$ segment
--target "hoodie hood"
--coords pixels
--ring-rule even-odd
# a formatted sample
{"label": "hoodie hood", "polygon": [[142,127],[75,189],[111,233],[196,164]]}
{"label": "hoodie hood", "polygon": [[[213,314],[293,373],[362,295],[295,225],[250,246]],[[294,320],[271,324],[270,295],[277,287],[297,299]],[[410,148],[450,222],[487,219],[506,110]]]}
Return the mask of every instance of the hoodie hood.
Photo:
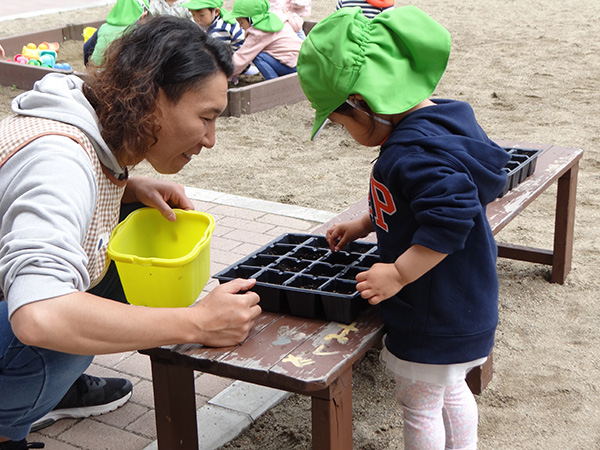
{"label": "hoodie hood", "polygon": [[462,165],[471,176],[478,189],[478,196],[484,205],[496,199],[506,184],[507,176],[503,168],[510,159],[508,152],[491,140],[477,123],[472,109],[468,103],[452,100],[432,99],[436,106],[425,107],[409,114],[399,123],[381,149],[382,153],[390,145],[414,146],[422,148],[427,151],[443,154],[447,158],[453,159],[458,166]]}
{"label": "hoodie hood", "polygon": [[94,110],[83,94],[82,90],[83,80],[73,75],[67,75],[56,73],[50,73],[35,83],[33,89],[14,98],[11,104],[12,110],[17,114],[54,120],[75,126],[85,133],[90,139],[102,164],[108,168],[116,177],[121,179],[126,174],[126,170],[120,167],[115,157],[101,136],[101,126]]}

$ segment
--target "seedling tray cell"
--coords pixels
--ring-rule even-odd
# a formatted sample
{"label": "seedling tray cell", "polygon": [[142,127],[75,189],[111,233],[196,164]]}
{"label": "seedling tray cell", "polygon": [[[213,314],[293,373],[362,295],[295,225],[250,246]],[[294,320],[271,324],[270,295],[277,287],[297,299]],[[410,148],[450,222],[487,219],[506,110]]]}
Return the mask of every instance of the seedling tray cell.
{"label": "seedling tray cell", "polygon": [[353,292],[356,292],[356,282],[346,280],[334,279],[324,286],[322,291],[328,294],[323,296],[322,302],[325,316],[335,316],[339,322],[348,323],[352,322],[357,315],[368,305],[360,296],[354,296],[349,299]]}
{"label": "seedling tray cell", "polygon": [[326,238],[323,236],[320,236],[311,238],[307,241],[307,245],[310,246],[320,248],[325,248],[325,249],[329,248],[329,244],[327,242]]}
{"label": "seedling tray cell", "polygon": [[277,261],[279,257],[271,255],[262,254],[260,255],[252,255],[248,258],[244,260],[240,261],[239,265],[244,265],[258,267],[265,267]]}
{"label": "seedling tray cell", "polygon": [[294,277],[287,285],[289,287],[302,289],[309,292],[313,292],[319,291],[319,288],[329,281],[329,278],[324,277],[320,277],[306,274],[299,274]]}
{"label": "seedling tray cell", "polygon": [[362,255],[368,254],[377,250],[376,246],[371,243],[364,243],[360,241],[355,241],[350,243],[346,246],[344,250],[351,253],[358,253]]}
{"label": "seedling tray cell", "polygon": [[324,249],[316,248],[308,246],[306,247],[301,247],[297,249],[291,253],[292,256],[301,260],[308,260],[315,261],[319,259],[328,253],[328,251]]}
{"label": "seedling tray cell", "polygon": [[283,312],[306,318],[319,318],[346,323],[351,323],[368,304],[356,290],[355,274],[364,271],[379,260],[376,243],[357,241],[348,245],[344,251],[332,252],[324,236],[295,233],[283,235],[229,267],[217,273],[214,277],[221,282],[226,282],[238,277],[256,278],[256,285],[252,290],[258,293],[261,298],[260,304],[264,311]]}
{"label": "seedling tray cell", "polygon": [[285,272],[289,272],[296,273],[300,272],[311,264],[311,261],[307,260],[300,260],[296,258],[287,258],[285,257],[278,260],[272,267],[277,270]]}
{"label": "seedling tray cell", "polygon": [[319,292],[319,288],[328,282],[330,278],[299,274],[293,278],[287,285],[286,295],[290,314],[308,318],[313,318],[322,315],[322,300]]}
{"label": "seedling tray cell", "polygon": [[281,285],[294,276],[294,274],[289,272],[282,272],[277,270],[265,269],[258,273],[256,277],[257,283],[253,290],[258,293],[261,298],[261,306],[270,311],[279,312],[286,309],[287,298],[284,291],[277,287]]}
{"label": "seedling tray cell", "polygon": [[266,249],[263,254],[266,255],[272,255],[279,256],[284,255],[290,253],[290,251],[294,249],[295,247],[296,246],[292,245],[275,244]]}
{"label": "seedling tray cell", "polygon": [[282,272],[278,270],[269,269],[265,269],[257,274],[256,279],[258,282],[277,285],[281,285],[288,280],[294,276],[294,274],[289,272]]}
{"label": "seedling tray cell", "polygon": [[353,263],[358,260],[361,256],[361,254],[355,253],[348,253],[344,251],[339,251],[330,253],[322,260],[326,263],[333,264],[339,264],[347,266]]}
{"label": "seedling tray cell", "polygon": [[338,279],[348,280],[353,281],[355,281],[356,277],[357,274],[368,270],[368,267],[364,267],[352,266],[354,267],[349,267],[342,273],[338,276]]}
{"label": "seedling tray cell", "polygon": [[314,276],[320,276],[333,277],[339,274],[346,269],[346,266],[340,265],[334,265],[326,263],[315,263],[305,272]]}
{"label": "seedling tray cell", "polygon": [[379,256],[370,254],[371,255],[366,255],[362,257],[358,260],[357,264],[364,267],[369,268],[376,263],[380,262]]}
{"label": "seedling tray cell", "polygon": [[250,278],[254,278],[260,269],[255,266],[235,266],[225,272],[223,275],[232,279],[238,278],[242,278],[246,279]]}
{"label": "seedling tray cell", "polygon": [[510,147],[503,147],[509,153],[511,158],[503,169],[507,174],[508,178],[505,186],[499,196],[499,198],[505,195],[526,179],[526,178],[534,173],[536,164],[537,158],[541,150],[533,149],[526,149]]}

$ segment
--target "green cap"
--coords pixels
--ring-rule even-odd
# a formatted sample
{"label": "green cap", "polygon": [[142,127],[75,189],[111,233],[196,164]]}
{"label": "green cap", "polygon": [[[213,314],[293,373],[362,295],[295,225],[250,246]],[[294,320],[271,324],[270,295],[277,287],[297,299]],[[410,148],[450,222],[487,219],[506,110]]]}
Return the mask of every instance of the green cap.
{"label": "green cap", "polygon": [[235,0],[232,10],[223,17],[225,21],[231,22],[232,19],[241,18],[250,18],[252,22],[252,26],[257,29],[267,32],[276,32],[281,30],[284,26],[282,20],[275,14],[269,11],[270,5],[269,0]]}
{"label": "green cap", "polygon": [[407,6],[385,11],[370,20],[363,15],[361,7],[341,8],[317,24],[310,32],[304,41],[299,54],[297,69],[300,84],[315,113],[311,140],[320,131],[329,115],[353,94],[361,94],[374,112],[381,114],[393,114],[405,112],[431,96],[438,84],[447,66],[451,45],[450,35],[446,29],[417,7]]}
{"label": "green cap", "polygon": [[217,8],[221,8],[223,4],[223,0],[191,0],[181,5],[181,6],[185,7],[191,10],[212,9]]}
{"label": "green cap", "polygon": [[148,4],[147,0],[117,0],[117,1],[108,14],[106,21],[109,25],[116,26],[127,26],[136,22],[140,17],[144,11],[148,9]]}

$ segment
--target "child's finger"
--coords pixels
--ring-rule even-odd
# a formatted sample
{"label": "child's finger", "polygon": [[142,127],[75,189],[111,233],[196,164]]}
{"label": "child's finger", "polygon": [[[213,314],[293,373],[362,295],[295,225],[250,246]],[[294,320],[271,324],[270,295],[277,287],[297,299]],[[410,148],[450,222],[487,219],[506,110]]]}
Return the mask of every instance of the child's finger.
{"label": "child's finger", "polygon": [[326,239],[330,247],[331,251],[335,251],[339,240],[339,229],[336,227],[331,227],[326,233]]}

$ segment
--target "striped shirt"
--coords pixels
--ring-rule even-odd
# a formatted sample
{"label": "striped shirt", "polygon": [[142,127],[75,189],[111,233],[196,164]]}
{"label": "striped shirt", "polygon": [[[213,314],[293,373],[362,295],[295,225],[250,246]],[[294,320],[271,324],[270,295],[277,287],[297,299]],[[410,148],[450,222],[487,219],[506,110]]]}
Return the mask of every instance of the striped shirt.
{"label": "striped shirt", "polygon": [[365,0],[338,0],[337,4],[335,9],[336,11],[343,7],[360,7],[363,13],[367,18],[372,19],[377,15],[382,12],[386,10],[394,8],[393,6],[386,8],[379,8],[372,5]]}
{"label": "striped shirt", "polygon": [[222,18],[217,16],[213,21],[207,31],[210,36],[223,42],[231,47],[232,52],[234,52],[240,48],[244,41],[244,31],[238,23],[232,24],[225,22]]}

